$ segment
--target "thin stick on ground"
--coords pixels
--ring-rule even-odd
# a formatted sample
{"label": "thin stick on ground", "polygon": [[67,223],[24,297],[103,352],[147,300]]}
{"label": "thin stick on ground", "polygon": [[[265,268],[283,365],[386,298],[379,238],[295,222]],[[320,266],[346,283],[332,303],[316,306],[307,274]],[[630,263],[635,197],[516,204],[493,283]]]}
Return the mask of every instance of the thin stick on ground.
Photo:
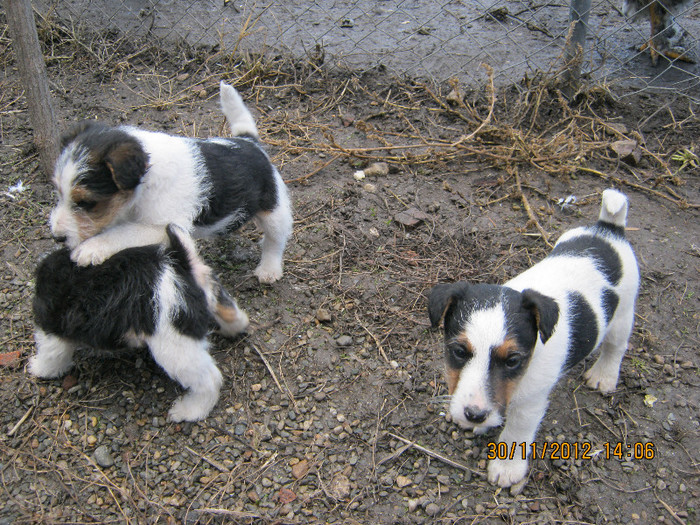
{"label": "thin stick on ground", "polygon": [[403,437],[390,432],[387,434],[396,439],[397,439],[423,453],[448,465],[471,473],[484,478],[486,474],[480,471],[468,467],[460,463],[450,459],[432,450],[426,448],[420,445],[415,442]]}
{"label": "thin stick on ground", "polygon": [[535,226],[539,232],[542,238],[549,248],[553,248],[553,245],[549,241],[549,235],[540,224],[535,215],[531,207],[527,198],[523,192],[517,168],[512,171],[515,179],[518,194],[530,220]]}

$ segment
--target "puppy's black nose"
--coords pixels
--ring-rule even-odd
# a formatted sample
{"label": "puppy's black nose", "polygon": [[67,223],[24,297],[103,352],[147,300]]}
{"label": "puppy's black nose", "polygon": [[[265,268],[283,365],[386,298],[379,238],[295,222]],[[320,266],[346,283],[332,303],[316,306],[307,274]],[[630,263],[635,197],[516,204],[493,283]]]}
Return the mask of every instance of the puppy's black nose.
{"label": "puppy's black nose", "polygon": [[469,421],[473,423],[479,424],[484,422],[488,416],[490,412],[489,410],[481,410],[474,407],[465,407],[464,412],[465,418]]}
{"label": "puppy's black nose", "polygon": [[58,242],[59,243],[64,243],[67,239],[67,237],[65,236],[58,236],[54,235],[53,237],[54,241]]}

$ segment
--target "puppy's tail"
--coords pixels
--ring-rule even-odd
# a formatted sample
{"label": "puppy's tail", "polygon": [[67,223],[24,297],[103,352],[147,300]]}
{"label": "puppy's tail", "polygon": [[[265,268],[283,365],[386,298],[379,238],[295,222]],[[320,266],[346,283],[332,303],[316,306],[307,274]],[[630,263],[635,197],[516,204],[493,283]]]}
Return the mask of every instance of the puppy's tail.
{"label": "puppy's tail", "polygon": [[223,287],[211,269],[202,259],[198,253],[193,239],[185,230],[173,224],[169,224],[166,229],[170,244],[169,251],[169,256],[176,262],[183,272],[190,274],[204,293],[207,304],[207,308],[218,324],[222,335],[233,336],[245,331],[249,323],[247,314],[239,308],[235,300]]}
{"label": "puppy's tail", "polygon": [[611,224],[618,227],[624,228],[626,224],[628,205],[628,198],[622,193],[613,189],[606,189],[602,195],[602,203],[598,221]]}
{"label": "puppy's tail", "polygon": [[222,81],[220,83],[220,100],[222,111],[228,120],[233,136],[249,136],[258,140],[259,134],[255,121],[253,117],[243,101],[241,96],[234,87]]}

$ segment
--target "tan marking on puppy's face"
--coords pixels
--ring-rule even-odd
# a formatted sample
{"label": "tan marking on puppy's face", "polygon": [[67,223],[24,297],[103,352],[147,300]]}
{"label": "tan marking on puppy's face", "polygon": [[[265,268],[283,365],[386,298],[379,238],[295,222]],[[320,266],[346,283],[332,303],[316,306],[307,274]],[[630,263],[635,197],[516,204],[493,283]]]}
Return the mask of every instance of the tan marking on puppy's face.
{"label": "tan marking on puppy's face", "polygon": [[494,349],[494,355],[504,361],[512,354],[519,351],[520,347],[514,339],[506,339],[503,343]]}
{"label": "tan marking on puppy's face", "polygon": [[72,203],[72,209],[77,227],[77,234],[80,240],[83,241],[100,233],[114,223],[117,217],[123,210],[133,195],[133,191],[121,191],[107,197],[95,194],[83,186],[76,185],[71,190],[70,198]]}
{"label": "tan marking on puppy's face", "polygon": [[446,380],[448,388],[448,394],[452,395],[456,388],[459,381],[460,373],[461,369],[455,369],[448,366],[446,369]]}
{"label": "tan marking on puppy's face", "polygon": [[[524,349],[519,346],[516,340],[509,338],[493,350],[493,363],[491,377],[491,381],[492,399],[502,413],[508,405],[512,397],[514,391],[527,368],[527,364],[529,360],[529,351]],[[517,362],[517,367],[512,365]]]}

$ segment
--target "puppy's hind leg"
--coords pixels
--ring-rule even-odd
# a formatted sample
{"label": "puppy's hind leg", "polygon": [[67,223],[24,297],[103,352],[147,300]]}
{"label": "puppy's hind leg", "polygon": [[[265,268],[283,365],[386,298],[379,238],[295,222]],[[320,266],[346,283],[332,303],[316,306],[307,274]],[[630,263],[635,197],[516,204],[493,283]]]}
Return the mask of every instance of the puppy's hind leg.
{"label": "puppy's hind leg", "polygon": [[155,335],[147,339],[148,346],[155,360],[166,372],[169,376],[180,383],[188,391],[175,402],[169,412],[169,418],[173,421],[196,421],[205,418],[217,402],[222,381],[222,376],[213,359],[208,352],[208,342],[204,339],[194,339],[176,332],[171,328],[157,330]]}
{"label": "puppy's hind leg", "polygon": [[616,389],[621,362],[626,351],[634,320],[634,308],[629,308],[625,311],[616,313],[600,346],[600,354],[592,367],[585,372],[584,376],[590,388],[597,389],[604,393],[609,393]]}
{"label": "puppy's hind leg", "polygon": [[282,277],[283,271],[283,256],[287,241],[292,232],[293,222],[291,207],[285,184],[277,172],[275,172],[277,191],[277,206],[272,210],[258,213],[255,217],[255,222],[263,231],[261,260],[254,272],[261,283],[273,283]]}
{"label": "puppy's hind leg", "polygon": [[37,349],[36,355],[31,358],[29,362],[29,371],[32,375],[43,378],[53,378],[61,376],[69,370],[73,363],[73,356],[75,349],[75,345],[71,342],[54,335],[47,334],[41,330],[37,329],[35,333],[35,338]]}

